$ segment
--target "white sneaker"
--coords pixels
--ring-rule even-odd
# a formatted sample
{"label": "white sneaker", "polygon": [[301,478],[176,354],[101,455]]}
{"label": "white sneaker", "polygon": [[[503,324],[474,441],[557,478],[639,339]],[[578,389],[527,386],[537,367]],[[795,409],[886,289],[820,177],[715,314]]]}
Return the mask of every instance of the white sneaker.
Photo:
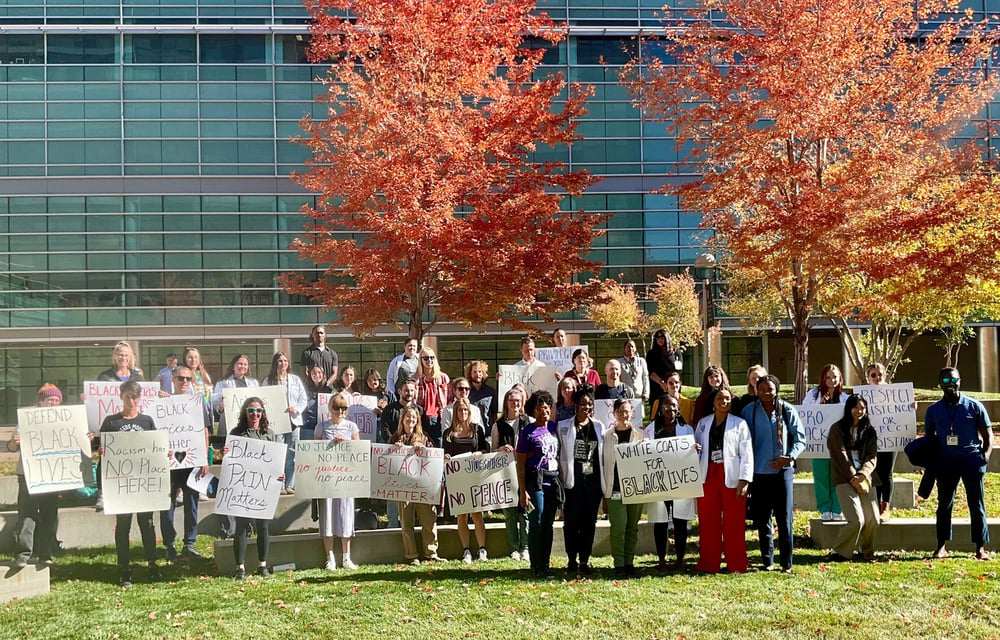
{"label": "white sneaker", "polygon": [[488,558],[487,549],[484,547],[480,547],[478,551],[478,557],[479,561],[484,561],[488,560]]}
{"label": "white sneaker", "polygon": [[510,554],[510,558],[515,561],[520,561],[521,557],[521,554],[517,551],[515,551]]}
{"label": "white sneaker", "polygon": [[470,549],[464,549],[461,561],[466,564],[472,564],[472,555]]}
{"label": "white sneaker", "polygon": [[823,521],[833,521],[834,517],[832,512],[826,511],[828,512],[822,512],[821,516]]}
{"label": "white sneaker", "polygon": [[530,556],[528,550],[523,550],[521,553],[521,561],[526,562],[530,562]]}
{"label": "white sneaker", "polygon": [[351,570],[355,570],[359,567],[349,558],[344,558],[341,564],[344,569]]}
{"label": "white sneaker", "polygon": [[409,563],[410,565],[415,566],[420,566],[421,562],[419,558],[413,558]]}
{"label": "white sneaker", "polygon": [[336,560],[331,558],[326,561],[325,568],[326,570],[333,571],[337,569]]}
{"label": "white sneaker", "polygon": [[846,519],[843,515],[842,513],[834,513],[833,516],[833,520],[836,521],[846,521]]}

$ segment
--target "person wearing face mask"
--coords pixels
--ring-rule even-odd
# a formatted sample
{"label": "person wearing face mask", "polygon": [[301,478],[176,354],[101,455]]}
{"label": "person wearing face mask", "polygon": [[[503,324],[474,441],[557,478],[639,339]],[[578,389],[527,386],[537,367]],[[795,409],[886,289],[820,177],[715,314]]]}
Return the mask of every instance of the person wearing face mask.
{"label": "person wearing face mask", "polygon": [[925,435],[937,439],[941,449],[935,467],[938,489],[938,505],[936,513],[937,547],[934,553],[935,559],[948,557],[946,546],[952,535],[951,519],[957,485],[961,481],[965,488],[971,519],[971,538],[976,548],[975,559],[990,560],[990,555],[985,546],[990,540],[986,519],[984,480],[993,446],[993,432],[987,411],[981,403],[960,392],[961,379],[958,369],[948,367],[938,372],[943,398],[929,407],[925,415]]}
{"label": "person wearing face mask", "polygon": [[256,388],[260,386],[256,379],[248,375],[250,364],[249,356],[245,354],[237,354],[231,361],[224,377],[218,381],[212,395],[212,403],[214,410],[220,415],[219,435],[226,435],[229,431],[229,426],[225,412],[223,389],[228,388]]}
{"label": "person wearing face mask", "polygon": [[589,562],[592,553],[598,512],[604,496],[600,472],[601,447],[605,428],[601,422],[593,418],[595,403],[594,390],[589,384],[579,386],[574,394],[575,416],[561,421],[557,425],[562,446],[561,450],[563,457],[559,464],[565,469],[567,477],[563,518],[564,544],[568,558],[567,573],[590,575],[594,572]]}

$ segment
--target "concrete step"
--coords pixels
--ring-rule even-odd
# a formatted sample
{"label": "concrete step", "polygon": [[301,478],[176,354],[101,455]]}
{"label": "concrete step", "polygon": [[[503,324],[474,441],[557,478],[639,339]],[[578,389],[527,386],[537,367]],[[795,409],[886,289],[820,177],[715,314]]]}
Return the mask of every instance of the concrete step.
{"label": "concrete step", "polygon": [[11,562],[0,563],[0,603],[5,603],[14,600],[21,600],[35,596],[50,593],[50,572],[47,566],[31,564],[22,568],[17,567]]}
{"label": "concrete step", "polygon": [[[807,511],[816,511],[816,501],[812,478],[795,478],[793,482],[793,503],[795,508]],[[898,509],[912,509],[915,505],[915,485],[913,480],[906,478],[895,478],[892,500],[892,507]]]}
{"label": "concrete step", "polygon": [[[905,453],[899,452],[896,458],[896,463],[894,467],[894,472],[898,474],[905,473],[913,473],[917,470],[909,461]],[[811,459],[801,459],[796,462],[796,472],[812,473],[812,463]],[[988,465],[987,472],[1000,473],[1000,455],[991,455]]]}
{"label": "concrete step", "polygon": [[[876,539],[876,549],[881,551],[898,550],[924,550],[932,552],[936,549],[937,541],[935,518],[899,518],[893,517],[880,525]],[[826,522],[818,518],[810,520],[810,535],[817,548],[831,549],[844,522]],[[975,552],[975,546],[971,541],[971,522],[969,518],[954,518],[953,523],[953,532],[952,541],[948,543],[948,550],[967,552]],[[991,541],[985,546],[989,549],[996,550],[1000,538],[1000,519],[993,518],[987,520]]]}
{"label": "concrete step", "polygon": [[[322,568],[325,564],[325,553],[322,540],[315,532],[271,536],[268,563],[272,566],[294,564],[296,569]],[[351,544],[351,558],[357,565],[405,563],[400,528],[358,531]],[[439,545],[438,553],[441,558],[454,562],[460,559],[462,550],[457,533],[457,525],[438,525],[437,530]],[[486,528],[489,558],[505,558],[509,555],[504,523],[487,523]],[[217,539],[214,546],[216,567],[221,575],[233,575],[236,567],[232,539]],[[606,520],[598,520],[593,551],[593,557],[610,556],[610,523]],[[636,554],[655,554],[652,523],[640,522]],[[566,555],[561,521],[555,522],[551,557],[554,565],[565,564]],[[245,564],[249,568],[257,565],[256,540],[250,537]],[[689,540],[688,559],[697,558],[697,545]],[[334,542],[339,561],[340,555],[340,542]],[[420,533],[418,528],[415,535],[419,546]],[[472,543],[475,547],[474,533],[470,532]],[[671,545],[670,554],[674,553]]]}

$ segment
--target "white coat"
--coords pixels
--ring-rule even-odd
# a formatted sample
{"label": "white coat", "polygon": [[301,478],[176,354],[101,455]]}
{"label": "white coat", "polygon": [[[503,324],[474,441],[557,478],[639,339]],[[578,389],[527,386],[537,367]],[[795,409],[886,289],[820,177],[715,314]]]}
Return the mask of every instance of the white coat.
{"label": "white coat", "polygon": [[[749,427],[742,418],[728,414],[723,436],[723,460],[726,487],[736,489],[740,480],[752,482],[754,465],[752,442]],[[709,448],[709,432],[716,418],[713,413],[700,420],[695,431],[695,439],[702,447],[699,455],[703,480],[707,478],[710,453]]]}
{"label": "white coat", "polygon": [[[574,461],[575,439],[575,416],[557,422],[558,437],[560,442],[560,467],[565,490],[571,490],[575,485],[575,468]],[[603,433],[605,428],[600,420],[591,418],[597,437],[597,448],[602,451]]]}

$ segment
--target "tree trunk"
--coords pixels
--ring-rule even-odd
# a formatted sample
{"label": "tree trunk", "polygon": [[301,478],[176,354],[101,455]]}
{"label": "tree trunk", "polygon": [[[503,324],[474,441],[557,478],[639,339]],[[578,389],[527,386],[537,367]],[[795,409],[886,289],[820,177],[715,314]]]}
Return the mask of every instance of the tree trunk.
{"label": "tree trunk", "polygon": [[802,322],[793,327],[794,349],[794,362],[795,366],[794,381],[794,400],[796,404],[800,404],[805,395],[808,387],[808,358],[809,328],[807,322]]}

